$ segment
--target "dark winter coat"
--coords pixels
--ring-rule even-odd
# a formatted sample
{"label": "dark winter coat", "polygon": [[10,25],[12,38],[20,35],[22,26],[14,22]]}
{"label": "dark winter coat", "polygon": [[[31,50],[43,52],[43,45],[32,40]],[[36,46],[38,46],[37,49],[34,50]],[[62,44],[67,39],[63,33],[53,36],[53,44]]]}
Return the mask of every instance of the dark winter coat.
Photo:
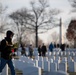
{"label": "dark winter coat", "polygon": [[7,37],[1,41],[0,49],[1,51],[1,58],[3,58],[7,60],[12,58],[12,54],[11,56],[12,52],[12,46],[13,48],[12,43],[12,42],[11,38]]}
{"label": "dark winter coat", "polygon": [[42,46],[41,50],[43,54],[44,53],[47,51],[46,46]]}

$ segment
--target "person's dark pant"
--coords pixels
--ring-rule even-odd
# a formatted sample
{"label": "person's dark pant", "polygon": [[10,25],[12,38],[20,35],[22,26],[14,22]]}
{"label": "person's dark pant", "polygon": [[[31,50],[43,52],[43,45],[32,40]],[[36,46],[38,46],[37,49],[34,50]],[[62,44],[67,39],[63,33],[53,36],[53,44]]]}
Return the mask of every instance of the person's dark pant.
{"label": "person's dark pant", "polygon": [[46,56],[46,52],[42,52],[42,56]]}
{"label": "person's dark pant", "polygon": [[0,74],[7,63],[11,71],[11,75],[15,75],[15,72],[13,64],[12,59],[8,60],[6,60],[2,58],[0,58]]}
{"label": "person's dark pant", "polygon": [[30,57],[34,56],[33,55],[33,51],[30,51]]}
{"label": "person's dark pant", "polygon": [[41,52],[39,52],[39,56],[41,56]]}

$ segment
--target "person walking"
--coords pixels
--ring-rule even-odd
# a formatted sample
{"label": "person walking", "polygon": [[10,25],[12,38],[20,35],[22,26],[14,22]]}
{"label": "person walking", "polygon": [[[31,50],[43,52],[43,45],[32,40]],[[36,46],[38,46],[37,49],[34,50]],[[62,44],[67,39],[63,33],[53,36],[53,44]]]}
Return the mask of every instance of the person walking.
{"label": "person walking", "polygon": [[41,44],[40,46],[39,44],[38,49],[39,56],[41,56]]}
{"label": "person walking", "polygon": [[32,44],[30,44],[29,49],[29,55],[31,59],[33,55],[33,48]]}
{"label": "person walking", "polygon": [[26,57],[26,51],[23,43],[21,43],[21,55],[25,55]]}
{"label": "person walking", "polygon": [[15,71],[12,60],[12,51],[13,47],[12,40],[14,33],[12,31],[8,30],[6,33],[6,37],[1,41],[0,48],[1,55],[0,62],[1,60],[0,65],[0,74],[4,68],[7,63],[11,71],[11,75],[16,75],[15,72]]}
{"label": "person walking", "polygon": [[51,43],[49,46],[49,49],[52,53],[53,51],[54,45]]}
{"label": "person walking", "polygon": [[44,42],[41,49],[42,53],[42,56],[46,56],[46,52],[47,50],[45,44],[44,46]]}

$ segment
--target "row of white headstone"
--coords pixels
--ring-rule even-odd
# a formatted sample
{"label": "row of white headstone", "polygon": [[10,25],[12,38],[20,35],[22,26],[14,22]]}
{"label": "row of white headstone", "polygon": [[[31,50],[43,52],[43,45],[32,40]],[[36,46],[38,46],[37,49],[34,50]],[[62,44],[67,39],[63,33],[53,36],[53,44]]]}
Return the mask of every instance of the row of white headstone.
{"label": "row of white headstone", "polygon": [[[44,64],[49,63],[47,64],[52,63],[56,63],[57,65],[57,69],[58,71],[61,66],[61,63],[63,65],[64,63],[65,67],[64,65],[65,69],[64,67],[65,70],[62,70],[67,72],[67,63],[69,67],[70,66],[71,68],[70,64],[71,66],[71,63],[74,63],[74,67],[73,65],[74,68],[76,66],[75,63],[70,57],[68,57],[68,61],[66,57],[63,57],[62,59],[59,57],[57,57],[54,59],[55,58],[51,59],[53,58],[48,59],[47,57],[41,57],[37,56],[36,55],[35,60],[32,60],[26,57],[20,57],[20,60],[23,61],[25,60],[27,62],[28,61],[30,63],[35,63],[35,66],[40,67],[41,67],[43,70],[46,65]],[[48,69],[47,71],[49,71]],[[74,70],[73,72],[75,72]],[[41,66],[38,66],[39,65]],[[48,67],[49,67],[49,66],[48,65]],[[60,68],[60,70],[61,70],[61,69]]]}
{"label": "row of white headstone", "polygon": [[[46,56],[48,56],[48,58],[45,58],[44,59],[42,57],[39,57],[39,59],[36,56],[38,56],[38,51],[36,50],[34,51],[34,54],[36,58],[35,58],[35,63],[32,63],[33,60],[31,61],[31,59],[30,60],[27,60],[29,64],[32,64],[32,66],[27,67],[29,70],[27,71],[26,72],[30,73],[30,72],[28,72],[30,70],[29,67],[34,67],[37,68],[38,75],[41,75],[39,73],[41,73],[41,69],[44,69],[44,71],[46,71],[46,68],[48,69],[49,72],[51,70],[52,71],[53,70],[54,71],[55,70],[57,73],[60,68],[60,70],[67,71],[67,68],[66,67],[67,65],[66,62],[69,62],[68,65],[71,65],[69,66],[69,70],[70,72],[76,72],[76,68],[75,67],[76,67],[76,50],[74,49],[74,50],[73,49],[72,50],[70,49],[70,50],[69,49],[65,51],[63,55],[63,52],[60,51],[60,50],[57,50],[55,49],[52,54],[52,53],[48,51],[48,52],[46,53]],[[4,69],[2,73],[2,75],[8,75],[8,66],[6,65],[6,67]],[[51,64],[50,65],[52,64],[53,65],[53,67],[51,65],[50,68],[52,67],[52,69],[49,69],[49,66],[47,68],[46,65],[48,65],[50,62],[48,61],[49,60],[51,61]],[[63,58],[63,59],[57,56],[62,56],[65,55],[65,56],[67,55],[70,56],[70,57],[67,58]],[[40,65],[42,61],[46,61],[44,63],[45,66],[44,67],[40,67]],[[19,61],[21,61],[21,62],[26,62],[24,60],[21,60],[21,59]],[[63,63],[60,63],[60,61],[61,59],[63,60]],[[20,57],[21,56],[20,51],[18,52]],[[74,61],[72,61],[72,56],[73,56],[73,59]],[[25,73],[25,71],[22,72]],[[57,57],[59,58],[57,59]],[[20,66],[17,64],[18,66]],[[62,64],[64,64],[63,66]],[[56,66],[58,67],[56,68]],[[37,75],[36,73],[35,75]],[[50,58],[50,59],[47,59]],[[41,66],[43,66],[41,65]],[[23,68],[23,66],[22,67]],[[27,58],[28,59],[28,58]],[[15,61],[15,60],[14,61]],[[15,63],[16,64],[16,63]],[[20,63],[19,63],[20,64]],[[38,63],[38,64],[37,64]],[[46,64],[46,65],[45,64]],[[15,65],[16,66],[16,65]],[[62,66],[61,66],[62,65]],[[65,65],[65,66],[64,66]],[[55,66],[55,67],[54,67]],[[57,71],[56,71],[57,70]],[[39,72],[40,71],[40,72]],[[29,75],[29,74],[28,74]]]}
{"label": "row of white headstone", "polygon": [[[57,56],[57,55],[60,56],[64,56],[62,55],[67,56],[65,55],[72,56],[76,56],[76,49],[71,48],[67,48],[64,53],[62,52],[60,48],[54,48],[52,54],[49,49],[47,49],[46,56],[50,55]],[[38,51],[37,48],[32,49],[34,50],[33,53],[33,55],[37,56],[38,55]],[[26,53],[26,55],[29,55],[29,48],[26,47],[25,49]],[[21,48],[19,48],[18,53],[18,55],[21,55]]]}
{"label": "row of white headstone", "polygon": [[67,51],[63,52],[62,51],[58,52],[54,52],[50,53],[52,52],[48,52],[47,51],[46,56],[76,56],[76,52],[65,52]]}
{"label": "row of white headstone", "polygon": [[[61,70],[65,70],[64,68],[65,68],[65,64],[63,66],[60,64],[61,67],[58,68],[61,69],[59,71],[57,71],[57,64],[56,63],[51,63],[49,61],[45,61],[46,62],[38,61],[38,60],[32,60],[28,58],[21,57],[20,60],[13,60],[14,61],[15,68],[19,69],[19,70],[22,70],[23,73],[23,75],[30,75],[31,73],[32,75],[41,75],[41,69],[43,69],[43,71],[47,71],[49,75],[49,73],[56,72],[58,73],[59,72],[60,74]],[[63,73],[61,75],[64,73],[64,75],[67,75],[67,72],[66,71],[63,71]],[[25,61],[22,60],[25,59]],[[43,65],[43,63],[45,64]],[[59,71],[60,71],[60,72]]]}

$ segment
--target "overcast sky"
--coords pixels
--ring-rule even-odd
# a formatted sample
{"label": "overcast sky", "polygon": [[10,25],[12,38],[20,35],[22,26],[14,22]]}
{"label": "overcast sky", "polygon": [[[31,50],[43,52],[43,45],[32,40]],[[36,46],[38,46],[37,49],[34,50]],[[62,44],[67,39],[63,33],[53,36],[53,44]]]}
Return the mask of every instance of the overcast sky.
{"label": "overcast sky", "polygon": [[[69,1],[67,0],[49,0],[49,3],[52,8],[56,8],[60,9],[63,13],[60,15],[58,16],[62,18],[63,22],[63,24],[67,24],[67,21],[69,21],[69,17],[73,14],[70,13],[70,11],[72,8]],[[29,8],[30,7],[29,2],[32,0],[0,0],[3,5],[4,6],[8,6],[8,8],[7,12],[9,13],[14,11],[23,7],[25,7]],[[45,35],[44,37],[46,37]],[[36,1],[37,0],[35,0],[35,1]]]}
{"label": "overcast sky", "polygon": [[[8,6],[8,9],[11,11],[18,9],[19,9],[26,6],[27,7],[29,7],[29,2],[32,0],[1,0],[1,2],[2,2],[4,6]],[[69,0],[49,0],[49,2],[50,6],[54,8],[58,8],[66,12],[67,10],[68,12],[71,7],[69,2],[67,1]],[[35,0],[35,1],[36,1],[37,0]]]}
{"label": "overcast sky", "polygon": [[[71,10],[71,6],[69,1],[67,0],[49,0],[49,3],[52,8],[56,8],[60,9],[63,13],[60,15],[58,16],[61,17],[62,17],[63,21],[66,21],[64,20],[68,18],[70,10]],[[32,0],[0,0],[1,2],[4,6],[8,6],[8,11],[7,12],[9,13],[14,11],[23,7],[25,7],[29,8],[30,7],[29,2]],[[37,0],[35,0],[35,1],[36,1]],[[66,17],[67,15],[67,18]]]}

